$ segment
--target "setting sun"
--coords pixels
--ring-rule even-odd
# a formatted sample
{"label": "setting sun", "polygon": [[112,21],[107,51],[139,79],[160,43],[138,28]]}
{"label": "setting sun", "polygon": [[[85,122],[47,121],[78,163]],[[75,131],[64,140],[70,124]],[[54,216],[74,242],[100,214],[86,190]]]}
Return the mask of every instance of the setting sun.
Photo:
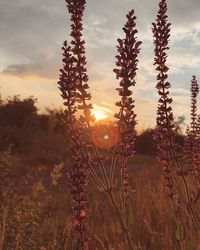
{"label": "setting sun", "polygon": [[93,109],[92,113],[94,116],[97,122],[99,120],[103,120],[109,117],[108,116],[105,112],[104,112],[100,110]]}
{"label": "setting sun", "polygon": [[92,116],[93,114],[96,120],[97,121],[101,120],[105,120],[105,119],[109,118],[109,114],[112,114],[113,116],[113,112],[109,109],[105,107],[97,105],[98,104],[94,104],[93,107],[92,112]]}

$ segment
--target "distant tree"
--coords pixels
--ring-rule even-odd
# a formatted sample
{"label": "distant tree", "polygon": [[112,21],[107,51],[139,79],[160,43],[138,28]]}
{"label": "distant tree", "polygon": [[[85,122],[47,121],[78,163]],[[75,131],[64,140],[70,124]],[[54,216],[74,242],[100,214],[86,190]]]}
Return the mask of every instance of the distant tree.
{"label": "distant tree", "polygon": [[13,97],[9,97],[6,101],[2,101],[0,104],[0,139],[1,137],[0,146],[0,150],[5,150],[9,145],[13,145],[15,149],[17,148],[21,150],[25,144],[27,145],[32,132],[35,130],[36,126],[37,109],[36,104],[36,100],[32,97],[21,99],[18,95]]}
{"label": "distant tree", "polygon": [[135,142],[136,152],[139,154],[151,155],[155,155],[156,153],[156,148],[155,143],[153,139],[154,133],[154,129],[148,129],[144,131],[136,137],[136,144]]}
{"label": "distant tree", "polygon": [[33,121],[33,120],[37,113],[36,101],[37,100],[32,97],[26,98],[21,100],[19,96],[16,96],[8,98],[6,102],[1,103],[0,108],[0,117],[1,125],[4,124],[4,125],[11,124],[14,126],[21,128],[26,126],[28,122]]}
{"label": "distant tree", "polygon": [[54,131],[52,132],[61,133],[66,132],[66,116],[63,110],[62,109],[56,110],[54,110],[47,108],[47,112],[49,119],[49,128]]}
{"label": "distant tree", "polygon": [[18,96],[14,96],[0,102],[0,151],[7,150],[9,146],[12,146],[13,152],[25,154],[25,157],[29,164],[39,163],[40,164],[56,164],[65,159],[67,155],[66,150],[68,142],[68,136],[63,136],[66,131],[66,121],[64,111],[60,110],[52,110],[47,108],[45,113],[41,114],[38,114],[38,109],[36,105],[37,101],[34,97],[31,97],[23,99]]}

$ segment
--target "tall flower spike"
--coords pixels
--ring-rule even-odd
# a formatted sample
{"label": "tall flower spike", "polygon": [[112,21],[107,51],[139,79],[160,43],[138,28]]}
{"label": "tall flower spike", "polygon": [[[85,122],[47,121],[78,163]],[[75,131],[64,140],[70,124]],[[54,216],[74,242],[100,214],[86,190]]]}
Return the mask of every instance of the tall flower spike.
{"label": "tall flower spike", "polygon": [[158,73],[157,78],[158,82],[156,87],[160,96],[159,103],[157,111],[157,126],[162,128],[171,132],[174,126],[173,123],[173,115],[171,106],[172,100],[169,96],[169,90],[171,86],[167,80],[168,76],[167,73],[169,69],[166,64],[167,58],[167,50],[169,50],[168,46],[170,34],[170,28],[171,24],[167,22],[168,16],[166,15],[167,9],[167,5],[166,0],[162,0],[159,5],[159,11],[157,16],[156,23],[152,23],[153,27],[152,29],[154,38],[155,52],[154,64]]}
{"label": "tall flower spike", "polygon": [[172,100],[169,96],[169,90],[171,86],[167,79],[168,79],[167,73],[169,69],[166,64],[167,58],[167,50],[169,50],[168,44],[170,36],[170,28],[171,24],[168,22],[167,9],[167,5],[166,0],[161,0],[159,4],[159,9],[158,14],[156,19],[156,23],[152,23],[152,28],[154,40],[155,49],[154,50],[155,54],[154,63],[158,72],[157,79],[157,83],[156,87],[160,97],[158,102],[157,113],[157,127],[155,135],[155,139],[157,144],[158,153],[158,157],[163,167],[164,176],[166,180],[166,185],[169,191],[169,195],[172,199],[173,195],[173,182],[172,177],[170,171],[170,164],[172,156],[171,151],[171,141],[174,135],[173,131],[174,127],[174,121],[173,114],[171,106]]}
{"label": "tall flower spike", "polygon": [[74,226],[77,233],[76,239],[81,250],[89,249],[88,248],[88,238],[85,226],[84,220],[86,219],[87,215],[86,208],[86,204],[88,201],[88,191],[87,193],[89,176],[88,162],[84,160],[79,150],[74,148],[72,150],[72,163],[67,173],[68,177],[69,189],[71,193],[73,201],[73,208],[75,212],[75,224]]}
{"label": "tall flower spike", "polygon": [[192,170],[193,170],[198,181],[200,182],[200,148],[198,132],[198,123],[197,104],[197,99],[199,92],[199,88],[196,76],[194,76],[192,77],[191,86],[191,120],[189,133],[187,134],[186,143],[187,148],[189,148],[188,153],[188,158],[190,159],[191,165]]}
{"label": "tall flower spike", "polygon": [[63,69],[60,70],[61,74],[58,83],[62,98],[64,99],[65,111],[68,131],[71,136],[72,146],[71,150],[72,154],[72,163],[67,173],[68,179],[69,189],[72,195],[73,201],[73,208],[75,212],[75,228],[77,232],[76,239],[81,249],[87,249],[88,240],[84,220],[86,216],[87,186],[88,186],[88,158],[81,151],[83,142],[81,137],[79,125],[75,116],[77,110],[76,105],[76,94],[77,96],[75,85],[75,76],[76,78],[74,67],[75,59],[72,54],[71,47],[67,45],[67,41],[65,41],[62,48],[63,52]]}
{"label": "tall flower spike", "polygon": [[76,100],[79,104],[78,109],[82,110],[86,121],[88,122],[92,120],[91,113],[92,105],[87,102],[91,100],[91,96],[88,91],[89,87],[87,81],[88,83],[88,78],[86,66],[85,65],[87,64],[85,54],[85,48],[84,46],[85,42],[82,38],[83,25],[82,24],[83,14],[85,9],[86,1],[84,0],[65,0],[67,5],[68,10],[71,15],[71,22],[72,20],[71,29],[72,31],[70,35],[71,35],[72,39],[71,43],[72,47],[72,50],[75,62],[74,72],[75,74],[75,87],[77,91]]}
{"label": "tall flower spike", "polygon": [[[129,87],[135,86],[135,80],[137,68],[138,59],[137,58],[140,51],[140,46],[142,42],[137,40],[136,35],[138,31],[135,27],[136,25],[135,21],[136,17],[134,15],[134,10],[131,10],[127,16],[127,21],[123,29],[125,33],[125,39],[118,39],[118,44],[117,49],[119,53],[116,57],[116,64],[118,68],[114,69],[115,74],[117,79],[120,79],[120,87],[117,89],[121,98],[121,100],[115,104],[120,108],[120,112],[114,115],[118,119],[118,123],[120,130],[120,152],[123,156],[124,154],[128,157],[133,155],[134,151],[135,131],[136,119],[136,115],[134,112],[134,102],[135,102],[131,96],[133,94]],[[124,146],[126,146],[126,153],[124,150]]]}
{"label": "tall flower spike", "polygon": [[134,10],[131,10],[126,17],[127,17],[127,21],[123,29],[125,35],[125,39],[118,39],[118,44],[117,49],[119,54],[116,57],[117,60],[116,63],[117,68],[114,70],[117,79],[120,79],[120,87],[117,89],[121,98],[116,104],[120,109],[118,113],[114,115],[118,119],[119,133],[118,151],[122,158],[122,164],[121,171],[123,183],[122,183],[124,188],[123,192],[123,196],[124,206],[127,206],[128,192],[128,177],[127,162],[128,158],[134,154],[134,147],[136,135],[135,127],[136,123],[136,115],[134,111],[134,100],[132,97],[132,91],[129,89],[135,85],[135,80],[137,68],[138,59],[138,55],[140,52],[140,46],[142,42],[137,40],[136,35],[138,31],[135,27],[136,23],[135,22],[136,18],[134,14]]}
{"label": "tall flower spike", "polygon": [[[185,170],[180,163],[180,159],[176,152],[175,147],[174,119],[171,105],[172,99],[169,95],[170,83],[167,81],[168,77],[167,73],[169,69],[166,64],[167,58],[167,50],[169,49],[168,45],[170,36],[170,23],[168,23],[167,8],[167,0],[161,0],[159,4],[159,9],[157,17],[152,29],[154,38],[155,52],[154,64],[158,73],[157,78],[158,82],[156,86],[158,93],[160,97],[157,112],[157,130],[155,136],[156,141],[158,150],[158,156],[161,163],[162,164],[167,187],[169,192],[169,196],[172,200],[173,208],[176,209],[174,201],[174,191],[178,196],[179,202],[186,206],[191,218],[199,231],[200,227],[199,222],[191,204],[190,189],[186,177],[188,175],[188,171]],[[176,168],[174,168],[174,163],[176,164]]]}
{"label": "tall flower spike", "polygon": [[[86,217],[87,183],[88,183],[88,153],[83,151],[84,146],[86,143],[82,131],[83,133],[84,128],[77,119],[75,115],[77,111],[77,102],[82,102],[79,100],[81,96],[79,92],[79,82],[84,82],[87,77],[85,76],[84,69],[80,62],[78,61],[77,56],[75,49],[75,46],[69,47],[66,40],[62,46],[63,54],[63,67],[60,71],[61,73],[60,78],[58,82],[59,88],[61,91],[61,95],[64,100],[66,118],[67,118],[68,131],[71,136],[72,146],[71,150],[72,154],[72,164],[68,171],[68,178],[69,188],[73,198],[73,208],[75,212],[75,228],[77,232],[76,239],[81,249],[87,249],[88,241],[84,220]],[[86,93],[84,93],[84,98],[86,98]],[[80,61],[82,57],[80,55]],[[81,77],[84,77],[83,81]],[[83,73],[78,73],[83,71]]]}
{"label": "tall flower spike", "polygon": [[72,55],[71,47],[67,45],[67,41],[65,41],[62,48],[63,52],[63,68],[59,71],[61,72],[60,77],[58,83],[62,98],[64,99],[64,103],[65,107],[66,107],[65,112],[67,119],[68,130],[72,128],[71,127],[75,122],[75,118],[76,108],[75,104],[76,100],[76,93],[74,83],[75,79],[74,66],[74,59]]}
{"label": "tall flower spike", "polygon": [[91,152],[91,146],[92,144],[92,149],[100,167],[100,170],[103,176],[104,181],[108,183],[107,178],[106,172],[104,168],[102,156],[101,158],[92,137],[91,122],[95,121],[95,117],[91,115],[92,106],[90,102],[91,98],[91,95],[88,90],[89,89],[88,82],[88,78],[86,66],[87,62],[86,61],[85,50],[84,46],[85,42],[82,38],[83,25],[82,24],[83,18],[83,14],[85,9],[86,1],[84,0],[65,0],[67,5],[68,10],[71,15],[71,19],[72,23],[71,28],[72,32],[71,33],[72,40],[71,42],[72,46],[72,50],[75,61],[75,65],[74,69],[75,73],[75,80],[74,84],[76,91],[76,102],[78,103],[78,107],[77,107],[82,114],[79,120],[80,126],[85,137],[86,146],[84,150]]}
{"label": "tall flower spike", "polygon": [[198,83],[196,77],[197,76],[193,76],[192,78],[191,85],[191,126],[190,124],[192,132],[193,133],[195,134],[197,127],[197,122],[196,124],[197,120],[197,97],[199,93],[199,88]]}

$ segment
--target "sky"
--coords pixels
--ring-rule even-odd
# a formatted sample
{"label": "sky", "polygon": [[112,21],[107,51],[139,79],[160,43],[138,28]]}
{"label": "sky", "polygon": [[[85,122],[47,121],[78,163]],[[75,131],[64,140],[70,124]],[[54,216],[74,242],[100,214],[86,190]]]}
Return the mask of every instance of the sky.
{"label": "sky", "polygon": [[[18,0],[12,1],[0,0],[0,92],[3,98],[19,94],[22,98],[33,96],[38,99],[38,106],[41,112],[45,112],[45,107],[56,108],[63,107],[59,91],[56,84],[59,76],[59,70],[62,66],[62,53],[61,49],[64,39],[70,41],[70,21],[64,0]],[[116,110],[114,103],[118,100],[117,90],[118,84],[112,69],[115,68],[116,40],[124,37],[122,29],[126,20],[126,14],[134,8],[137,19],[138,39],[143,42],[138,66],[139,70],[136,79],[136,85],[133,89],[133,95],[136,101],[135,111],[140,128],[152,127],[155,123],[155,119],[158,96],[155,88],[156,80],[156,73],[153,66],[153,42],[151,28],[151,24],[155,19],[158,9],[159,0],[88,0],[84,18],[84,35],[86,46],[90,90],[93,96],[92,103],[111,117]],[[174,100],[173,107],[175,117],[184,115],[189,123],[190,103],[190,85],[191,77],[195,74],[200,82],[200,0],[168,0],[168,6],[169,10],[168,15],[172,26],[168,64],[170,68],[169,79],[172,85],[171,93]]]}

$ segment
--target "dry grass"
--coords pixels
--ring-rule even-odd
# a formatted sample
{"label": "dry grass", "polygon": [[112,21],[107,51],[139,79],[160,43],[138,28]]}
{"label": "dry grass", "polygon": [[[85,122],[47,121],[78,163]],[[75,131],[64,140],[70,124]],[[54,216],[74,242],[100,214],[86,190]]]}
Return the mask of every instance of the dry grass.
{"label": "dry grass", "polygon": [[[6,219],[6,225],[4,239],[4,249],[20,249],[24,250],[29,249],[43,249],[54,250],[63,249],[72,250],[77,248],[73,240],[73,214],[70,197],[67,193],[66,177],[64,171],[56,186],[52,185],[50,173],[53,172],[51,168],[47,166],[34,167],[35,176],[34,180],[27,178],[27,174],[17,179],[17,172],[12,180],[15,193],[7,193],[2,206],[1,220],[4,224],[5,218],[3,215],[4,209],[8,209],[8,215]],[[179,241],[176,238],[176,229],[174,219],[173,211],[163,189],[162,172],[155,158],[139,155],[129,164],[130,176],[130,229],[133,240],[137,249],[155,250],[180,249]],[[119,250],[126,249],[124,238],[119,225],[107,200],[107,196],[101,191],[97,190],[96,184],[91,181],[89,191],[89,196],[90,200],[89,205],[88,231],[90,238],[90,250],[110,249]],[[186,229],[186,239],[183,241],[184,249],[198,249],[197,236],[197,232],[193,231],[191,235]],[[28,180],[24,186],[24,179]],[[20,190],[24,190],[23,194]]]}

